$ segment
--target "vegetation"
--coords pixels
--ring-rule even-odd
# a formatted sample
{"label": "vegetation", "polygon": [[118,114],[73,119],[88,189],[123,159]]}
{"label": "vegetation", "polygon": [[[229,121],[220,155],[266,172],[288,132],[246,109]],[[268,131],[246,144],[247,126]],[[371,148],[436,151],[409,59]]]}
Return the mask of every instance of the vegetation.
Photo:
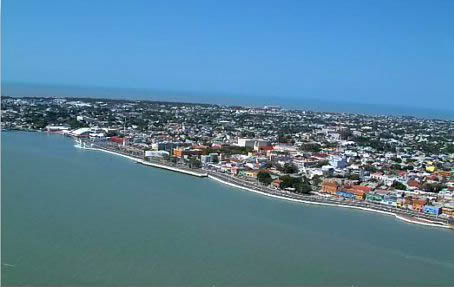
{"label": "vegetation", "polygon": [[320,152],[321,150],[321,146],[319,144],[305,143],[307,144],[302,144],[300,148],[302,151],[309,152]]}
{"label": "vegetation", "polygon": [[265,185],[270,185],[273,180],[271,176],[268,172],[263,171],[259,171],[259,173],[257,175],[257,180],[261,183]]}
{"label": "vegetation", "polygon": [[202,165],[201,161],[195,158],[191,158],[189,162],[189,167],[192,168],[201,168],[202,166]]}
{"label": "vegetation", "polygon": [[309,181],[306,177],[294,177],[287,175],[280,177],[281,183],[280,182],[280,187],[281,189],[290,188],[295,188],[295,192],[297,193],[301,193],[308,194],[312,189],[311,185]]}
{"label": "vegetation", "polygon": [[407,189],[405,185],[400,182],[396,181],[395,180],[391,186],[396,189],[401,190],[405,190]]}

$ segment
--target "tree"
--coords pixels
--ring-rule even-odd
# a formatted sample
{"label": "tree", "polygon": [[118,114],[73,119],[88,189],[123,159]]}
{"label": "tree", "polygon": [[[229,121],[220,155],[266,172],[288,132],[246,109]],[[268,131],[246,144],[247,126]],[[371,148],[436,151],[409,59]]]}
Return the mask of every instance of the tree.
{"label": "tree", "polygon": [[299,182],[295,184],[295,188],[297,193],[308,194],[312,191],[312,189],[311,185],[305,182]]}
{"label": "tree", "polygon": [[450,144],[446,146],[446,152],[449,153],[454,153],[454,144]]}
{"label": "tree", "polygon": [[298,172],[298,168],[293,164],[289,163],[285,163],[283,168],[283,172],[288,174],[292,174]]}
{"label": "tree", "polygon": [[315,144],[307,143],[301,146],[301,150],[303,151],[312,152],[320,152],[321,150],[321,146],[319,144]]}
{"label": "tree", "polygon": [[370,165],[366,165],[364,168],[364,170],[365,170],[371,173],[375,173],[377,170],[378,169],[374,166]]}
{"label": "tree", "polygon": [[426,192],[438,193],[444,186],[442,184],[436,183],[429,183],[425,182],[420,188]]}
{"label": "tree", "polygon": [[271,184],[271,183],[273,180],[268,172],[263,171],[259,171],[257,175],[257,180],[263,184],[267,185]]}
{"label": "tree", "polygon": [[313,184],[314,186],[318,186],[320,185],[322,181],[319,175],[314,175],[312,179]]}
{"label": "tree", "polygon": [[405,185],[400,182],[396,181],[395,180],[391,186],[392,187],[399,190],[405,190],[407,189]]}
{"label": "tree", "polygon": [[348,177],[349,180],[359,180],[360,178],[359,174],[349,174]]}
{"label": "tree", "polygon": [[292,177],[288,175],[285,175],[280,177],[281,182],[280,184],[280,188],[283,189],[290,187],[294,187],[298,182],[301,182],[301,178],[298,178]]}
{"label": "tree", "polygon": [[191,158],[189,164],[190,167],[193,168],[201,168],[202,166],[202,165],[201,161],[195,158]]}
{"label": "tree", "polygon": [[315,166],[315,167],[320,168],[325,165],[328,165],[329,163],[329,161],[327,160],[321,160],[323,161],[319,161]]}

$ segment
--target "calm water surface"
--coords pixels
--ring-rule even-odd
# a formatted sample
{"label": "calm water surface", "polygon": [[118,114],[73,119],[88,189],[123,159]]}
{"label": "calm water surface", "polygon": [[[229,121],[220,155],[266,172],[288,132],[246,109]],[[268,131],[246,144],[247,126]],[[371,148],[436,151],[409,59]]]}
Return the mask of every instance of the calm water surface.
{"label": "calm water surface", "polygon": [[258,285],[454,285],[454,232],[403,223],[389,216],[339,208],[311,206],[274,199],[228,187],[208,179],[201,179],[143,166],[113,155],[76,149],[68,138],[43,134],[10,132],[2,134],[2,280],[5,285]]}

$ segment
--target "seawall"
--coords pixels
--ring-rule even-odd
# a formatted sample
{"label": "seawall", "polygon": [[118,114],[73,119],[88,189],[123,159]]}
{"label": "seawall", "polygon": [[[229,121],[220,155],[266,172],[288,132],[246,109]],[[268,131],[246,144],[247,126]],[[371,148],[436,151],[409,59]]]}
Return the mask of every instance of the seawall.
{"label": "seawall", "polygon": [[346,205],[329,203],[310,201],[282,196],[275,195],[267,193],[257,190],[232,183],[224,180],[218,177],[211,175],[207,173],[199,173],[164,165],[148,162],[134,157],[111,151],[103,149],[90,147],[82,147],[79,145],[74,145],[78,148],[89,150],[100,151],[124,157],[144,165],[160,168],[193,176],[200,177],[207,177],[214,180],[227,185],[259,194],[270,197],[284,200],[308,204],[324,206],[339,207],[345,208],[356,209],[378,213],[393,216],[398,219],[408,223],[417,224],[432,227],[445,228],[453,230],[452,226],[438,224],[427,222],[413,220],[395,213],[389,212],[368,208],[363,207]]}
{"label": "seawall", "polygon": [[285,200],[302,203],[315,205],[319,205],[326,206],[347,208],[354,209],[359,209],[365,211],[375,212],[396,217],[398,219],[408,223],[417,224],[426,226],[442,228],[454,229],[448,225],[444,225],[432,223],[413,220],[409,218],[404,217],[395,213],[389,212],[373,209],[362,207],[345,205],[328,203],[309,201],[281,196],[270,194],[250,188],[249,188],[225,181],[215,176],[209,175],[208,174],[208,178],[215,180],[224,184],[245,190],[256,193],[266,196]]}
{"label": "seawall", "polygon": [[144,165],[168,170],[185,174],[198,177],[208,177],[207,173],[200,173],[193,171],[178,168],[160,164],[148,162],[144,160],[130,156],[115,152],[103,149],[90,147],[82,147],[79,145],[74,145],[77,147],[83,149],[89,150],[100,151],[112,154],[123,157]]}

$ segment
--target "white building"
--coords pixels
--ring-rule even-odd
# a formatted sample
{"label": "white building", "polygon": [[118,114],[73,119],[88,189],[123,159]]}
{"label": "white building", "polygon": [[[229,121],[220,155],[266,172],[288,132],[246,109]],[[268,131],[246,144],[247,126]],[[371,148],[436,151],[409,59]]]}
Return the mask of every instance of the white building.
{"label": "white building", "polygon": [[242,138],[238,138],[238,144],[236,145],[243,147],[252,147],[250,148],[259,147],[268,146],[270,145],[269,141],[264,140],[260,139],[254,139]]}
{"label": "white building", "polygon": [[342,169],[347,167],[347,161],[345,157],[335,156],[330,156],[329,160],[329,164],[335,168],[338,169]]}

